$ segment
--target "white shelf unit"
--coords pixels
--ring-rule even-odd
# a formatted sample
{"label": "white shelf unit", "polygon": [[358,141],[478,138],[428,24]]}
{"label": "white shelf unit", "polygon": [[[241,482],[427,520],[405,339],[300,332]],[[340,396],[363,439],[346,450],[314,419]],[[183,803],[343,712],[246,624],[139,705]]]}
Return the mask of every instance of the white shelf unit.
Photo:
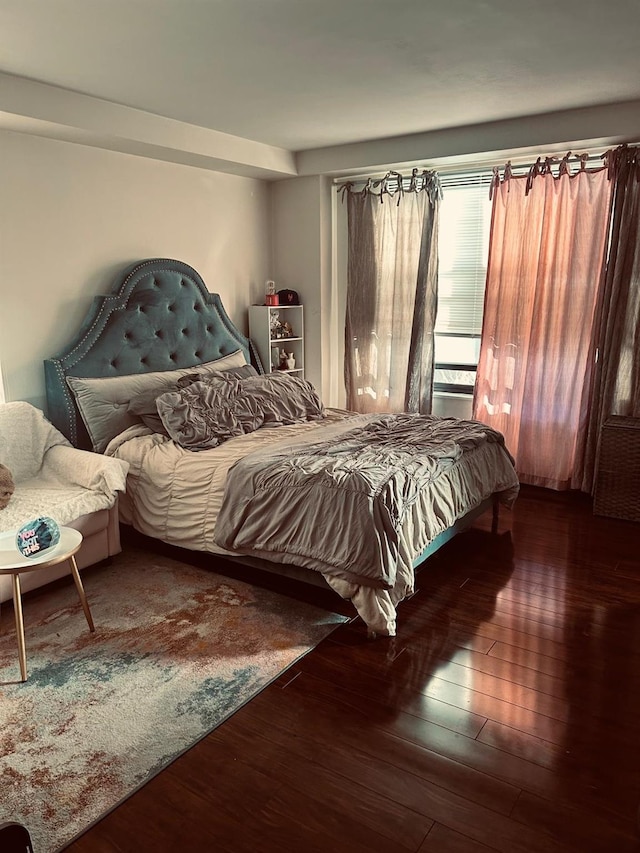
{"label": "white shelf unit", "polygon": [[[283,371],[304,378],[304,318],[302,305],[271,306],[263,305],[251,305],[249,309],[249,334],[258,352],[264,368],[267,372],[279,369],[279,352],[283,350],[288,353],[293,353],[295,361],[295,369]],[[291,329],[291,336],[279,336],[278,321],[280,326],[286,322]]]}

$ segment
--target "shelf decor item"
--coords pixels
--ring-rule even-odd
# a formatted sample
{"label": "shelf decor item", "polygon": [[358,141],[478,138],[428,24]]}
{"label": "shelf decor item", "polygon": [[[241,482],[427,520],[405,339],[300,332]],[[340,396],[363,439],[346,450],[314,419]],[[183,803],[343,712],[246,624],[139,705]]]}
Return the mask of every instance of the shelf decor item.
{"label": "shelf decor item", "polygon": [[283,349],[281,349],[279,357],[279,370],[294,370],[296,366],[295,356],[293,352],[287,352]]}
{"label": "shelf decor item", "polygon": [[283,289],[278,291],[277,295],[279,300],[278,304],[283,305],[288,305],[297,306],[300,304],[298,292],[288,289]]}
{"label": "shelf decor item", "polygon": [[60,540],[60,529],[56,521],[48,516],[41,516],[28,522],[20,527],[16,535],[16,546],[23,557],[35,557],[47,550],[56,546]]}
{"label": "shelf decor item", "polygon": [[275,291],[275,282],[271,280],[267,280],[266,283],[265,304],[268,306],[279,306],[279,295]]}

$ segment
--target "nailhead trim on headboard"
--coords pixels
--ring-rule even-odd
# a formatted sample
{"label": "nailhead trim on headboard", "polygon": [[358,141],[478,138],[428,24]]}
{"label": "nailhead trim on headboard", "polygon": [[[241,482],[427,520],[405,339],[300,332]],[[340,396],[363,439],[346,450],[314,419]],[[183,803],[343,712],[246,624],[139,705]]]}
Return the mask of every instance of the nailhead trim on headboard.
{"label": "nailhead trim on headboard", "polygon": [[[119,375],[194,366],[241,348],[260,373],[263,368],[252,342],[235,326],[226,313],[218,294],[210,293],[198,273],[189,265],[177,260],[161,258],[144,260],[128,268],[118,277],[110,294],[95,297],[78,335],[62,353],[44,360],[49,419],[77,446],[88,446],[86,432],[74,399],[67,385],[66,376],[94,377]],[[146,297],[147,304],[136,303],[136,299]],[[189,349],[180,347],[183,341],[189,341]],[[135,315],[144,315],[142,326]],[[152,290],[156,293],[151,302],[148,297]]]}

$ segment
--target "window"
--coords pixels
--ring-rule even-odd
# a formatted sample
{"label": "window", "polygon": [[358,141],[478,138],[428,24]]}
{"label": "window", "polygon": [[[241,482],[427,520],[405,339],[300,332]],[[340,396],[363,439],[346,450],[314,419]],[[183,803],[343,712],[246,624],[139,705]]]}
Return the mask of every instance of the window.
{"label": "window", "polygon": [[438,309],[435,331],[435,358],[434,391],[472,395],[479,355],[491,212],[489,193],[492,171],[440,175],[443,193],[440,211],[438,248],[439,254]]}

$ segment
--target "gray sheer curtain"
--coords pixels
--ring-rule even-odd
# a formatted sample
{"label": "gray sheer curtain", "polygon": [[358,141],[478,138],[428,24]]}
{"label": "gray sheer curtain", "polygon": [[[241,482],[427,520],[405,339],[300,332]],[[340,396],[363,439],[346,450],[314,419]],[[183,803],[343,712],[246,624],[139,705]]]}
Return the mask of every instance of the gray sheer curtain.
{"label": "gray sheer curtain", "polygon": [[595,347],[598,354],[584,454],[585,458],[582,491],[591,492],[593,488],[601,426],[609,415],[640,417],[640,148],[622,146],[607,155],[610,176],[614,183],[611,220],[611,233],[609,253],[602,281],[598,306]]}
{"label": "gray sheer curtain", "polygon": [[414,171],[409,179],[392,172],[379,182],[369,182],[359,191],[350,182],[339,187],[348,202],[348,277],[345,338],[345,381],[348,409],[362,413],[407,411],[427,414],[431,412],[434,352],[434,329],[437,305],[437,245],[438,205],[441,193],[436,173]]}

